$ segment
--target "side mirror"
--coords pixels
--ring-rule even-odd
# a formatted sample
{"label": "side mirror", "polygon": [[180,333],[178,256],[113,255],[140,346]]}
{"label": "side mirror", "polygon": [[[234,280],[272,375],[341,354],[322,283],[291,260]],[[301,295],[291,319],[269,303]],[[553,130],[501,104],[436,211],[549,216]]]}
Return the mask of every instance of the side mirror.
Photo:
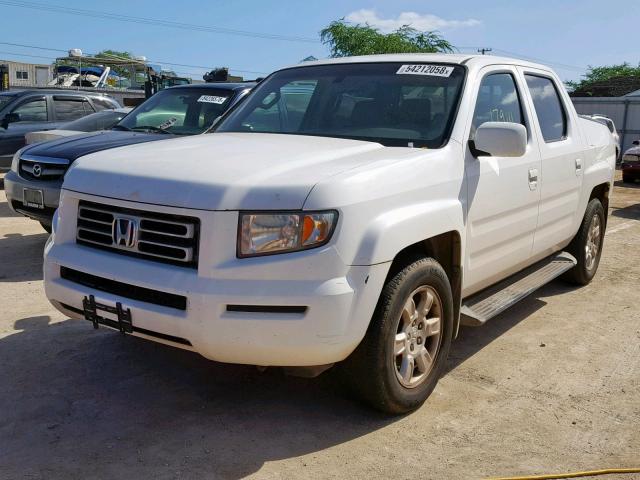
{"label": "side mirror", "polygon": [[480,155],[485,154],[497,157],[519,157],[525,154],[527,145],[527,132],[525,127],[520,124],[508,122],[485,122],[477,128],[475,135],[474,144],[475,149]]}
{"label": "side mirror", "polygon": [[632,143],[633,145],[640,146],[640,140],[634,140]]}
{"label": "side mirror", "polygon": [[2,120],[2,127],[6,129],[10,123],[20,122],[20,115],[17,113],[7,113]]}

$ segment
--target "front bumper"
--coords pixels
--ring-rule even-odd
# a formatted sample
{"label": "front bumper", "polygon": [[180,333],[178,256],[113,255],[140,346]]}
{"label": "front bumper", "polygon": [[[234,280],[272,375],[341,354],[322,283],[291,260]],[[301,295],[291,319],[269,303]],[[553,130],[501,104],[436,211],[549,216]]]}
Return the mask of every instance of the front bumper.
{"label": "front bumper", "polygon": [[[47,224],[51,224],[53,215],[59,204],[59,200],[62,180],[50,181],[31,181],[20,177],[15,171],[11,170],[5,175],[4,182],[4,186],[9,206],[15,212]],[[23,192],[25,188],[42,190],[45,208],[41,210],[36,208],[26,207],[22,204],[23,198]]]}
{"label": "front bumper", "polygon": [[[365,334],[389,267],[388,263],[371,266],[346,266],[332,244],[318,249],[275,256],[235,259],[235,240],[238,212],[209,212],[189,210],[190,215],[197,214],[201,222],[199,269],[172,266],[75,244],[74,200],[63,203],[58,215],[70,217],[61,222],[45,249],[44,277],[46,294],[54,306],[72,318],[83,318],[83,298],[93,295],[96,302],[115,307],[118,302],[131,311],[134,335],[197,352],[210,359],[223,362],[272,366],[311,366],[328,364],[343,360],[354,350]],[[182,310],[82,285],[61,276],[61,266],[105,279],[164,293],[186,297],[186,309]],[[184,214],[184,210],[144,205],[146,209]],[[277,307],[305,307],[304,311],[291,311]],[[113,204],[134,207],[132,203],[109,200]],[[247,307],[243,312],[229,306]]]}

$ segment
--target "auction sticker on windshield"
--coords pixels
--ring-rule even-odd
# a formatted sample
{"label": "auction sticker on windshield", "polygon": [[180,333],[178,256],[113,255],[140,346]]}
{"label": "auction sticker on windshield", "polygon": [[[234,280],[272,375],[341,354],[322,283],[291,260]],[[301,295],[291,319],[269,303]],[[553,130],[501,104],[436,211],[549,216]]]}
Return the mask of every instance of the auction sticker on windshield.
{"label": "auction sticker on windshield", "polygon": [[203,95],[199,97],[198,102],[207,103],[222,104],[226,101],[228,97],[220,96]]}
{"label": "auction sticker on windshield", "polygon": [[449,77],[454,70],[454,66],[441,66],[435,65],[417,64],[415,65],[402,65],[395,74],[399,74],[424,75],[430,76]]}

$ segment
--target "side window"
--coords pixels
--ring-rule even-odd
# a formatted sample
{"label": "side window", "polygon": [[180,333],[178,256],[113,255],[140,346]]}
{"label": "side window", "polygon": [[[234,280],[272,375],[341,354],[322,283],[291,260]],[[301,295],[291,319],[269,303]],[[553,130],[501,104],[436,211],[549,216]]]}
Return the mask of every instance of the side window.
{"label": "side window", "polygon": [[110,102],[106,100],[99,98],[92,98],[93,104],[97,111],[101,111],[107,109],[114,109],[114,105]]}
{"label": "side window", "polygon": [[20,122],[47,122],[47,107],[45,98],[40,98],[29,101],[18,106],[12,113],[18,114]]}
{"label": "side window", "polygon": [[246,128],[250,128],[254,131],[263,132],[281,131],[292,132],[298,131],[308,107],[317,84],[315,81],[296,81],[283,85],[279,90],[268,95],[260,105],[250,114],[243,124]]}
{"label": "side window", "polygon": [[521,103],[516,86],[514,78],[510,73],[497,73],[490,74],[483,78],[479,90],[473,117],[472,128],[473,134],[480,125],[486,122],[507,122],[524,124]]}
{"label": "side window", "polygon": [[547,143],[564,139],[567,134],[567,117],[556,87],[554,83],[551,79],[534,75],[525,75],[527,83],[533,102],[536,114],[542,133],[544,139]]}
{"label": "side window", "polygon": [[57,121],[71,121],[82,117],[89,113],[93,113],[93,109],[90,106],[87,101],[80,98],[78,99],[68,99],[54,98],[54,107]]}

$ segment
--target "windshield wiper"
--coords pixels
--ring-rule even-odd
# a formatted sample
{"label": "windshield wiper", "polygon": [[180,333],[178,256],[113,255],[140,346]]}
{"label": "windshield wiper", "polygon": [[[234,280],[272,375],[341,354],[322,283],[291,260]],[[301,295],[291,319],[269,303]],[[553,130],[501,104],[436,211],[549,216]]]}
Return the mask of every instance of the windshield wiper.
{"label": "windshield wiper", "polygon": [[131,131],[145,130],[149,132],[156,132],[166,134],[171,134],[171,132],[169,132],[160,128],[153,126],[138,126],[130,129]]}

